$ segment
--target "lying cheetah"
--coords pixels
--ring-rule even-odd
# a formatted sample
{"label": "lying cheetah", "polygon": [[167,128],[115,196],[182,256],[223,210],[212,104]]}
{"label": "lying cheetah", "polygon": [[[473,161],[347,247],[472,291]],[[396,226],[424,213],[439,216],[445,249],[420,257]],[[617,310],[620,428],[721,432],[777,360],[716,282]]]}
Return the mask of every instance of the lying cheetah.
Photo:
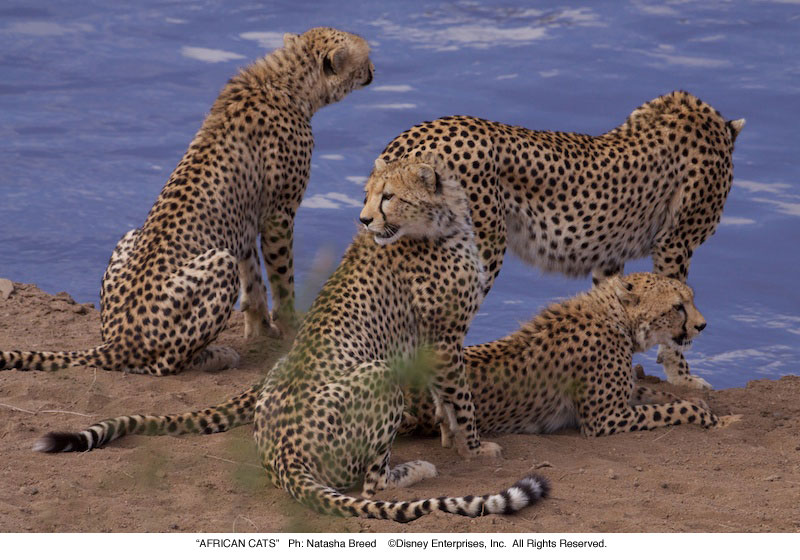
{"label": "lying cheetah", "polygon": [[[695,335],[705,328],[707,322],[695,307],[691,289],[680,281],[650,273],[636,273],[623,278],[611,277],[589,292],[550,306],[518,331],[502,339],[464,349],[467,371],[476,408],[476,422],[481,433],[549,433],[565,427],[579,426],[583,435],[596,436],[689,423],[710,427],[733,417],[719,418],[700,403],[680,399],[672,394],[634,385],[632,373],[632,355],[658,344],[685,351]],[[437,430],[436,405],[424,392],[408,391],[406,400],[408,412],[403,430],[430,434]]]}
{"label": "lying cheetah", "polygon": [[[500,270],[507,245],[524,260],[547,271],[579,276],[592,272],[595,283],[622,272],[625,261],[652,255],[654,271],[685,282],[692,252],[716,230],[732,180],[732,149],[745,120],[726,121],[710,106],[686,92],[673,92],[638,107],[621,126],[599,136],[531,130],[467,116],[447,117],[417,125],[390,142],[381,156],[387,161],[431,151],[444,157],[468,194],[479,248],[489,277],[487,293]],[[691,374],[680,352],[662,345],[658,356],[671,383],[710,388],[709,383]]]}
{"label": "lying cheetah", "polygon": [[[477,441],[463,369],[462,340],[483,296],[481,266],[474,241],[465,194],[457,184],[439,175],[428,161],[397,167],[389,163],[384,171],[395,180],[395,202],[382,208],[394,231],[364,231],[357,236],[310,309],[287,356],[276,364],[261,384],[217,407],[182,415],[122,417],[101,422],[79,433],[50,433],[36,444],[35,449],[48,452],[89,450],[129,433],[152,434],[223,431],[254,419],[255,435],[262,463],[271,481],[301,502],[323,513],[410,521],[436,510],[468,516],[514,512],[546,495],[549,487],[544,479],[530,475],[502,493],[480,497],[426,499],[408,502],[372,501],[375,492],[388,487],[403,487],[437,474],[434,465],[418,460],[389,469],[390,450],[403,414],[402,373],[408,360],[429,348],[435,365],[431,385],[436,402],[459,420],[448,426],[463,455],[497,454],[498,445]],[[338,489],[351,487],[363,480],[362,499],[344,495]],[[404,236],[389,246],[374,243],[399,231]]]}
{"label": "lying cheetah", "polygon": [[230,348],[208,346],[224,328],[241,289],[246,338],[280,332],[269,316],[257,247],[259,233],[272,291],[273,313],[283,320],[293,311],[293,270],[292,249],[293,221],[308,181],[313,140],[310,119],[317,110],[372,82],[373,70],[366,41],[356,35],[328,28],[314,28],[301,35],[285,34],[284,46],[240,71],[223,89],[202,126],[152,208],[143,227],[126,233],[115,248],[102,282],[101,297],[102,345],[89,350],[73,352],[0,352],[0,368],[52,370],[77,365],[158,375],[175,374],[188,367],[212,371],[237,365],[239,356]]}

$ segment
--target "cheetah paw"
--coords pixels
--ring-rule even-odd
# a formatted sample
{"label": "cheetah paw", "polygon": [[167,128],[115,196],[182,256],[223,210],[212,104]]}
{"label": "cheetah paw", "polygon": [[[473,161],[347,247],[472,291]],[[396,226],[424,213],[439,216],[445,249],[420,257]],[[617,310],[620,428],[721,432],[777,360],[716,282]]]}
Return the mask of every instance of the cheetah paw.
{"label": "cheetah paw", "polygon": [[668,382],[677,386],[685,386],[696,389],[712,389],[712,385],[702,378],[696,375],[688,374],[689,375],[684,375],[673,377],[668,376]]}
{"label": "cheetah paw", "polygon": [[741,420],[743,414],[734,414],[732,415],[721,416],[718,418],[718,422],[714,428],[718,429],[727,427]]}
{"label": "cheetah paw", "polygon": [[486,441],[482,441],[479,447],[469,451],[469,456],[474,457],[487,457],[496,458],[502,456],[502,447],[498,444]]}
{"label": "cheetah paw", "polygon": [[281,329],[266,315],[249,310],[245,310],[245,340],[250,341],[255,340],[264,336],[275,338],[280,338],[282,335]]}
{"label": "cheetah paw", "polygon": [[196,356],[192,363],[193,367],[200,370],[210,372],[214,372],[230,368],[235,368],[239,366],[240,360],[240,356],[234,349],[223,346],[209,346]]}

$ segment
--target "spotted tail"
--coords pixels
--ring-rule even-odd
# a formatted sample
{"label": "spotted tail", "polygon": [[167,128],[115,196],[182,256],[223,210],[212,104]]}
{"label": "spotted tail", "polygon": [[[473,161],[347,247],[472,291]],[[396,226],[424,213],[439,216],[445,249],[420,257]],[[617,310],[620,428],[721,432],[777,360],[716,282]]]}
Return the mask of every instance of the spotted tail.
{"label": "spotted tail", "polygon": [[188,433],[208,434],[221,432],[253,422],[255,405],[262,385],[261,381],[245,392],[230,399],[224,403],[203,410],[174,415],[136,415],[122,416],[97,423],[80,432],[51,432],[36,441],[33,447],[35,451],[50,453],[78,451],[88,451],[130,434],[154,436],[167,435],[175,436]]}
{"label": "spotted tail", "polygon": [[309,473],[300,473],[290,477],[294,479],[286,486],[289,493],[300,502],[322,513],[351,517],[386,519],[404,523],[415,520],[434,511],[438,511],[470,517],[476,517],[491,514],[509,514],[514,513],[548,496],[551,485],[547,479],[538,475],[529,475],[501,493],[479,496],[447,497],[410,501],[377,501],[347,496],[334,489],[316,482]]}
{"label": "spotted tail", "polygon": [[0,352],[0,370],[9,369],[51,371],[76,366],[82,366],[97,367],[110,370],[121,369],[123,365],[120,361],[113,359],[109,344],[103,344],[94,348],[80,351],[61,351],[57,352],[37,351],[22,351]]}

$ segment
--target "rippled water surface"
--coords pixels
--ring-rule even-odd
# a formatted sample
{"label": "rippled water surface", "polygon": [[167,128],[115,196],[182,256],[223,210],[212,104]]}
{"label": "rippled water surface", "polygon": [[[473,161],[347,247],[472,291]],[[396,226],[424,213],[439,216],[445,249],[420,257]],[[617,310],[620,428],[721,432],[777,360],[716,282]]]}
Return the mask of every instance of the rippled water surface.
{"label": "rippled water surface", "polygon": [[[313,122],[316,140],[311,182],[297,220],[295,257],[300,297],[308,304],[319,284],[320,270],[329,271],[353,235],[364,179],[386,142],[417,122],[451,114],[469,114],[537,129],[554,129],[599,134],[617,126],[637,105],[676,88],[690,91],[732,119],[746,117],[747,125],[736,143],[734,184],[719,231],[696,252],[689,278],[709,325],[688,356],[695,370],[717,387],[743,386],[750,379],[800,373],[800,309],[798,251],[800,240],[800,199],[798,161],[800,98],[800,1],[600,2],[566,4],[555,2],[246,2],[158,1],[77,3],[5,0],[0,11],[0,276],[37,284],[48,292],[69,291],[80,301],[98,301],[100,279],[115,241],[127,230],[139,226],[223,84],[242,65],[281,45],[281,34],[323,24],[359,33],[372,42],[377,75],[373,85],[318,113]],[[587,288],[590,282],[543,275],[510,256],[468,336],[468,343],[492,340],[514,329],[547,302]],[[651,352],[643,361],[650,371],[660,372]],[[649,260],[629,264],[627,270],[650,269]]]}

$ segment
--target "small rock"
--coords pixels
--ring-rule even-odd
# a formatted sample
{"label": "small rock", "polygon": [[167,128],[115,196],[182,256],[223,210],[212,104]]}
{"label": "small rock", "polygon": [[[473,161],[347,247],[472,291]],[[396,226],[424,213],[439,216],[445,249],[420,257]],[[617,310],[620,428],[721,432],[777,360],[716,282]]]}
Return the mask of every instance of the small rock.
{"label": "small rock", "polygon": [[50,305],[50,309],[57,311],[63,312],[72,311],[72,306],[68,303],[64,301],[60,300],[54,300]]}
{"label": "small rock", "polygon": [[63,291],[56,294],[55,293],[55,298],[59,300],[65,301],[66,303],[74,305],[76,303],[69,293]]}
{"label": "small rock", "polygon": [[634,467],[636,471],[641,472],[643,471],[643,468],[640,466],[636,466]]}
{"label": "small rock", "polygon": [[30,496],[31,495],[35,495],[39,493],[39,491],[37,487],[31,487],[29,491]]}
{"label": "small rock", "polygon": [[608,478],[614,480],[618,478],[618,475],[612,470],[614,469],[609,469],[607,473]]}
{"label": "small rock", "polygon": [[661,488],[666,489],[669,487],[667,482],[662,482],[660,485]]}
{"label": "small rock", "polygon": [[766,481],[771,482],[781,480],[781,475],[775,474],[776,475],[771,475],[763,479],[763,481]]}
{"label": "small rock", "polygon": [[179,529],[179,525],[175,523],[173,523],[169,525],[169,529],[172,530],[177,530]]}
{"label": "small rock", "polygon": [[13,284],[10,280],[4,278],[0,278],[0,299],[4,300],[9,298],[9,296],[13,293],[14,289]]}
{"label": "small rock", "polygon": [[638,488],[640,485],[640,483],[638,479],[634,479],[633,483],[633,487]]}
{"label": "small rock", "polygon": [[579,468],[577,472],[579,473],[577,474],[585,474],[585,472],[586,472],[584,468]]}

